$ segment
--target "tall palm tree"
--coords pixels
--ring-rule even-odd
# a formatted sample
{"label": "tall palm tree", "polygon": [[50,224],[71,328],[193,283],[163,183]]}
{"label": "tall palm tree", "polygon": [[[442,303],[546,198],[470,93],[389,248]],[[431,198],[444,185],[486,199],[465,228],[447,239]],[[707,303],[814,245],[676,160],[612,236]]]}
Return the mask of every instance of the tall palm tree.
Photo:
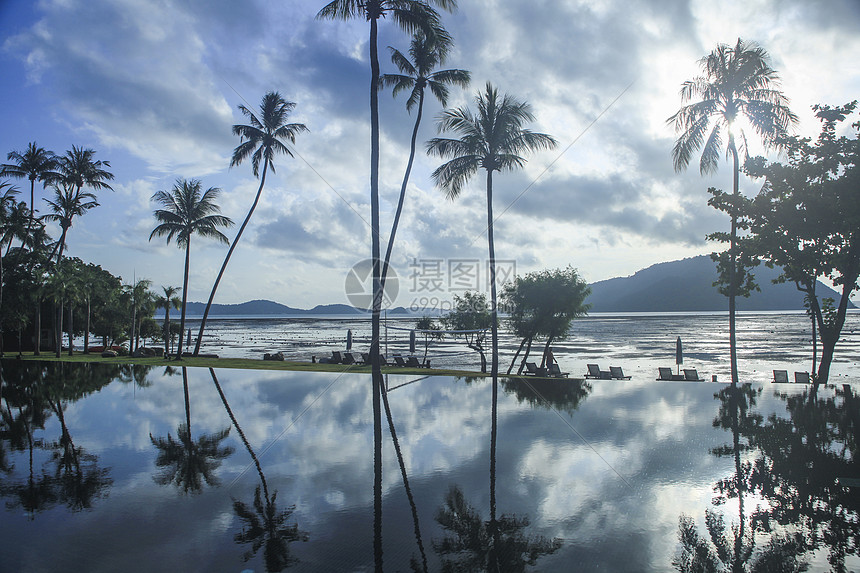
{"label": "tall palm tree", "polygon": [[[701,99],[684,106],[666,121],[679,134],[672,151],[675,172],[684,171],[695,153],[701,148],[700,171],[702,175],[716,172],[726,136],[726,155],[731,157],[733,169],[733,194],[736,200],[739,195],[740,154],[747,158],[747,137],[741,124],[745,120],[767,149],[780,149],[785,135],[798,120],[788,107],[788,100],[779,89],[779,76],[770,66],[768,52],[753,42],[745,42],[739,37],[734,47],[721,43],[711,53],[700,60],[703,75],[684,82],[680,92],[682,102]],[[734,212],[731,217],[731,227],[729,257],[729,305],[730,353],[732,384],[738,384],[735,319],[735,299],[738,289],[737,216]]]}
{"label": "tall palm tree", "polygon": [[158,296],[156,300],[157,308],[164,308],[165,312],[165,318],[163,326],[165,349],[165,357],[169,357],[170,353],[170,342],[171,338],[170,329],[170,311],[171,307],[177,310],[181,308],[182,300],[175,295],[181,290],[177,287],[169,286],[162,286],[163,292],[163,296]]}
{"label": "tall palm tree", "polygon": [[499,91],[488,82],[484,92],[476,95],[477,114],[466,108],[449,109],[443,112],[437,122],[438,132],[453,131],[461,135],[461,139],[435,138],[427,143],[427,153],[449,160],[434,171],[432,176],[437,185],[445,191],[450,199],[457,198],[470,178],[481,168],[486,170],[487,220],[491,296],[492,336],[492,376],[498,377],[498,326],[494,238],[493,234],[494,224],[492,203],[493,187],[493,172],[509,171],[523,167],[526,161],[520,154],[526,152],[553,148],[557,141],[551,136],[525,129],[523,125],[534,120],[530,105],[509,95],[500,96]]}
{"label": "tall palm tree", "polygon": [[382,85],[393,88],[392,95],[396,97],[400,92],[409,91],[406,107],[409,112],[417,105],[416,117],[411,138],[410,153],[402,183],[397,207],[382,269],[382,282],[384,287],[385,279],[389,265],[395,237],[405,198],[406,190],[415,155],[418,130],[421,122],[426,87],[430,90],[443,107],[447,106],[448,94],[448,85],[456,85],[466,88],[470,81],[470,73],[465,70],[456,69],[433,71],[438,65],[444,64],[453,41],[444,29],[438,28],[429,33],[419,30],[414,33],[411,42],[408,57],[393,47],[389,47],[392,61],[400,71],[400,74],[384,74],[381,79]]}
{"label": "tall palm tree", "polygon": [[[170,192],[161,190],[155,193],[151,198],[163,207],[154,211],[154,216],[159,223],[153,230],[149,239],[158,236],[165,236],[168,244],[175,236],[177,246],[185,249],[185,258],[180,327],[180,332],[184,333],[190,261],[190,244],[192,235],[214,238],[225,244],[229,244],[229,239],[217,228],[233,226],[233,222],[230,218],[220,215],[220,207],[214,202],[222,190],[212,187],[203,192],[200,180],[186,180],[179,177]],[[182,334],[180,334],[176,359],[180,361],[182,354]]]}
{"label": "tall palm tree", "polygon": [[[0,308],[2,306],[3,267],[2,262],[3,253],[2,251],[3,245],[7,240],[11,242],[12,238],[15,233],[15,228],[12,222],[13,214],[16,206],[15,195],[19,192],[16,187],[4,181],[0,181],[0,217]],[[2,320],[0,320],[0,358],[3,354],[2,338],[3,338]]]}
{"label": "tall palm tree", "polygon": [[382,484],[381,453],[382,441],[381,400],[382,376],[380,358],[380,340],[382,289],[379,224],[379,119],[378,90],[380,75],[378,52],[378,20],[388,15],[397,26],[411,33],[418,29],[428,30],[439,26],[439,14],[431,7],[431,3],[449,11],[456,7],[456,0],[332,0],[319,11],[316,18],[341,20],[362,19],[370,23],[369,40],[369,54],[371,70],[370,89],[370,118],[371,126],[370,171],[371,243],[371,257],[373,264],[373,298],[371,318],[372,325],[371,340],[372,404],[374,423],[374,558],[376,570],[382,571],[381,515],[382,509]]}
{"label": "tall palm tree", "polygon": [[7,160],[11,162],[0,166],[0,175],[29,179],[31,184],[30,203],[30,220],[34,219],[34,197],[35,181],[41,181],[45,185],[58,176],[57,170],[59,166],[58,159],[53,152],[37,146],[36,142],[31,142],[24,153],[14,151],[7,153]]}
{"label": "tall palm tree", "polygon": [[497,431],[498,359],[498,324],[493,211],[493,171],[507,171],[522,167],[526,161],[520,154],[529,151],[554,148],[556,140],[549,135],[525,129],[523,124],[534,120],[530,105],[508,95],[500,96],[497,89],[487,82],[484,94],[476,94],[477,116],[465,107],[444,111],[437,122],[438,132],[455,131],[461,135],[461,139],[435,138],[427,143],[428,153],[450,160],[435,170],[432,175],[437,184],[444,189],[451,200],[457,198],[468,181],[480,168],[486,169],[487,225],[489,260],[489,275],[491,294],[491,331],[492,343],[491,374],[493,379],[490,471],[491,479],[491,523],[495,524],[495,448]]}
{"label": "tall palm tree", "polygon": [[[268,92],[262,99],[259,118],[250,110],[243,105],[239,105],[239,110],[249,118],[250,125],[233,125],[233,134],[240,137],[240,144],[234,151],[230,166],[237,166],[250,156],[254,177],[260,177],[260,184],[252,205],[226,255],[215,281],[204,311],[194,351],[195,357],[199,352],[206,322],[217,289],[224,272],[235,248],[256,208],[263,189],[268,168],[275,174],[274,157],[279,152],[293,158],[292,153],[285,141],[295,144],[296,134],[309,130],[303,123],[285,123],[296,103],[286,101],[278,92]],[[262,175],[259,171],[261,158],[263,162]]]}
{"label": "tall palm tree", "polygon": [[66,244],[67,233],[72,224],[74,216],[83,216],[88,210],[100,206],[94,193],[77,189],[72,183],[65,181],[53,188],[55,192],[53,200],[44,199],[50,208],[51,212],[45,215],[43,219],[58,222],[61,228],[61,236],[49,258],[57,251],[57,264],[61,260]]}

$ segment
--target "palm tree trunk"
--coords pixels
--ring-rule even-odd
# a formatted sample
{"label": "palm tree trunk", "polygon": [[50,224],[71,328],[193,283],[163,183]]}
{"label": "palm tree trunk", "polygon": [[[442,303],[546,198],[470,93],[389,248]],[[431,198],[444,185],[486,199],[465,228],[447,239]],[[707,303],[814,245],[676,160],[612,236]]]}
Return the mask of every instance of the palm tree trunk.
{"label": "palm tree trunk", "polygon": [[423,109],[424,93],[422,88],[419,96],[418,109],[415,122],[412,133],[411,141],[410,154],[401,187],[398,205],[396,210],[391,232],[388,241],[387,249],[382,270],[382,284],[384,289],[386,277],[390,262],[395,238],[402,210],[405,200],[407,186],[414,160],[418,130],[421,121]]}
{"label": "palm tree trunk", "polygon": [[63,300],[64,299],[60,298],[56,315],[57,317],[55,331],[55,354],[56,358],[60,358],[61,354],[62,331],[63,317]]}
{"label": "palm tree trunk", "polygon": [[69,310],[68,337],[69,335],[69,346],[68,355],[73,357],[73,301],[70,301]]}
{"label": "palm tree trunk", "polygon": [[487,194],[489,269],[489,274],[491,297],[491,318],[492,348],[491,365],[492,387],[490,468],[490,526],[494,549],[491,553],[491,566],[497,571],[499,566],[497,552],[500,547],[496,514],[496,494],[495,490],[496,470],[497,416],[498,386],[498,326],[497,303],[495,257],[493,229],[492,186],[492,170],[487,169]]}
{"label": "palm tree trunk", "polygon": [[87,296],[87,306],[86,325],[84,337],[84,354],[89,354],[88,346],[89,346],[90,325],[91,313],[91,301],[90,296]]}
{"label": "palm tree trunk", "polygon": [[169,358],[170,352],[170,340],[171,336],[170,329],[170,325],[169,310],[170,302],[169,299],[165,308],[165,319],[163,327],[164,333],[165,357]]}
{"label": "palm tree trunk", "polygon": [[182,344],[184,332],[186,311],[187,291],[190,263],[190,235],[187,239],[183,285],[183,292],[180,325],[180,333],[177,350],[176,360],[181,360],[182,356]]}
{"label": "palm tree trunk", "polygon": [[515,354],[512,360],[506,373],[508,375],[510,375],[512,371],[517,359],[526,343],[528,341],[528,337],[524,337]]}
{"label": "palm tree trunk", "polygon": [[729,329],[731,381],[733,386],[737,386],[739,382],[738,377],[738,372],[736,338],[736,300],[737,284],[736,270],[737,254],[736,250],[737,242],[737,216],[735,209],[739,195],[739,162],[738,153],[733,138],[730,138],[729,145],[733,160],[733,195],[735,199],[732,212],[731,221],[730,256],[729,283]]}
{"label": "palm tree trunk", "polygon": [[382,450],[381,399],[382,378],[380,358],[380,338],[382,290],[380,260],[379,213],[379,130],[378,85],[380,73],[379,67],[377,39],[378,34],[376,17],[371,17],[370,22],[370,59],[371,67],[370,100],[371,127],[370,190],[373,275],[372,331],[371,346],[373,431],[374,437],[374,559],[376,571],[382,573],[383,569],[382,536]]}
{"label": "palm tree trunk", "polygon": [[38,295],[36,298],[36,304],[34,324],[35,328],[34,356],[40,356],[41,338],[41,299]]}
{"label": "palm tree trunk", "polygon": [[268,158],[265,158],[259,187],[252,205],[237,233],[235,238],[230,246],[217,276],[205,308],[197,338],[194,351],[194,356],[197,356],[200,350],[204,330],[209,312],[216,292],[231,256],[255,210],[261,195],[265,182],[268,164]]}

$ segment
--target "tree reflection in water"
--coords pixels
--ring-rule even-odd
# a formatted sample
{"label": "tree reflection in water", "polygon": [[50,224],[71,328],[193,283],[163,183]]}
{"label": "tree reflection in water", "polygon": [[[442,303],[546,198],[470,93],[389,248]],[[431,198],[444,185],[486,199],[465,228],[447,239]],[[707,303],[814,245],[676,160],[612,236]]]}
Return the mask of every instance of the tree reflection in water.
{"label": "tree reflection in water", "polygon": [[251,544],[251,549],[243,554],[243,559],[246,563],[262,548],[267,572],[281,571],[298,561],[291,555],[289,544],[295,541],[306,541],[310,538],[306,532],[300,531],[296,523],[289,525],[287,523],[295,509],[295,504],[284,510],[277,510],[277,491],[270,495],[267,481],[258,458],[237,420],[220,384],[214,369],[210,368],[209,372],[227,413],[254,463],[261,483],[256,487],[252,506],[233,498],[233,507],[236,514],[243,523],[243,529],[233,537],[236,542],[242,544]]}
{"label": "tree reflection in water", "polygon": [[542,536],[527,535],[525,529],[530,523],[528,517],[502,514],[495,522],[483,520],[480,514],[467,502],[461,489],[453,485],[446,495],[444,505],[438,510],[435,519],[448,534],[439,540],[433,539],[433,547],[442,559],[442,572],[481,572],[488,571],[523,572],[527,565],[534,565],[540,557],[554,553],[562,547],[561,539],[548,539]]}
{"label": "tree reflection in water", "polygon": [[176,484],[186,494],[201,493],[204,481],[209,486],[221,485],[215,473],[223,460],[233,453],[233,448],[219,445],[229,435],[230,427],[211,434],[202,434],[197,441],[192,440],[190,405],[186,367],[182,367],[183,385],[185,403],[186,423],[178,425],[176,440],[168,433],[167,438],[150,436],[151,443],[159,450],[155,465],[162,471],[153,478],[160,485]]}
{"label": "tree reflection in water", "polygon": [[[83,447],[75,445],[64,415],[66,405],[98,390],[112,381],[116,373],[114,368],[100,368],[91,364],[69,365],[64,364],[18,363],[13,365],[7,364],[0,371],[0,388],[2,420],[0,427],[0,469],[9,476],[14,468],[5,460],[6,442],[13,451],[28,451],[28,475],[25,481],[0,484],[0,495],[11,497],[13,501],[6,503],[9,507],[21,506],[33,520],[36,513],[62,503],[73,511],[91,509],[95,500],[106,496],[112,481],[109,468],[99,468],[97,456],[87,453]],[[43,429],[52,412],[58,418],[61,432],[58,441],[37,437],[37,431]],[[37,448],[49,451],[50,459],[40,470],[35,467],[34,455]]]}
{"label": "tree reflection in water", "polygon": [[[692,518],[681,515],[679,539],[682,545],[673,564],[681,571],[803,571],[807,569],[806,556],[819,549],[826,549],[831,568],[838,572],[846,571],[845,558],[860,552],[860,495],[843,480],[860,476],[857,451],[860,422],[860,401],[848,385],[830,397],[820,398],[814,389],[798,394],[776,393],[786,403],[787,417],[772,415],[767,418],[747,410],[755,405],[756,392],[747,385],[736,389],[729,387],[715,396],[721,402],[720,413],[713,425],[732,430],[734,444],[715,449],[714,455],[735,455],[735,474],[716,482],[714,504],[721,505],[731,498],[738,498],[739,522],[727,530],[722,516],[711,510],[705,512],[708,539],[699,534]],[[766,502],[755,507],[750,516],[745,515],[743,500],[745,494],[758,496]],[[745,452],[747,461],[740,462],[740,452]],[[757,540],[762,546],[756,551]]]}

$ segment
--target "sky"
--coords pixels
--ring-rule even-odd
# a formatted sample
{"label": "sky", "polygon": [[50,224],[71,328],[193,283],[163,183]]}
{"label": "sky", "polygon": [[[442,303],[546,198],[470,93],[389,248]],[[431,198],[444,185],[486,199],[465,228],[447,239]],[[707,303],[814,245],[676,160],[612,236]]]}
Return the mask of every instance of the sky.
{"label": "sky", "polygon": [[[324,1],[137,0],[0,0],[0,63],[2,67],[0,153],[25,150],[30,141],[61,154],[74,145],[91,148],[112,166],[114,191],[98,192],[100,206],[72,223],[65,253],[102,266],[127,282],[145,277],[154,287],[182,285],[184,254],[175,244],[149,237],[154,225],[152,194],[172,187],[179,178],[202,180],[203,188],[219,187],[222,212],[237,223],[225,233],[232,239],[251,204],[259,183],[247,162],[230,169],[230,156],[239,142],[230,126],[247,121],[237,106],[257,109],[265,92],[276,91],[296,105],[289,120],[307,125],[293,148],[294,157],[277,156],[258,207],[229,264],[214,302],[230,304],[262,298],[301,308],[350,301],[345,292],[370,253],[369,160],[369,57],[367,21],[316,20]],[[725,160],[716,175],[700,176],[697,159],[683,174],[674,172],[671,151],[676,135],[666,121],[681,105],[680,85],[700,73],[699,60],[721,43],[734,44],[739,37],[765,47],[799,122],[794,133],[814,137],[820,127],[810,108],[816,104],[842,105],[860,96],[860,4],[856,0],[624,1],[461,0],[459,8],[442,18],[456,45],[444,67],[470,70],[473,84],[467,89],[452,88],[448,107],[474,106],[474,95],[488,82],[531,105],[536,120],[528,127],[558,139],[557,149],[530,154],[524,170],[494,175],[495,253],[509,275],[572,266],[589,282],[629,275],[652,264],[708,253],[721,248],[705,240],[706,233],[729,230],[728,218],[707,205],[708,187],[731,189],[731,169]],[[483,173],[474,177],[458,199],[450,201],[429,176],[441,160],[425,155],[423,142],[435,136],[440,104],[428,97],[419,134],[420,144],[392,260],[399,282],[394,305],[433,306],[468,288],[486,291],[486,198]],[[408,155],[414,114],[407,113],[404,95],[380,94],[381,140],[380,202],[384,249]],[[205,302],[227,249],[222,244],[194,237],[188,300]],[[410,38],[389,20],[381,21],[379,39],[382,73],[394,73],[387,46],[407,52]],[[741,191],[754,196],[761,183],[742,178]],[[44,214],[50,190],[37,189],[37,206]],[[24,198],[29,182],[19,181]]]}

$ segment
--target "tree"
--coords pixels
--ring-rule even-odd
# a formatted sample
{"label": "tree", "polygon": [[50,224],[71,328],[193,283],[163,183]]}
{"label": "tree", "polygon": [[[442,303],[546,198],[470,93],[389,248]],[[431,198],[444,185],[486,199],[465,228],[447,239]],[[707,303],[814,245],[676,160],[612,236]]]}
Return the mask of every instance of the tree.
{"label": "tree", "polygon": [[437,122],[438,132],[455,131],[461,135],[461,139],[435,138],[427,143],[428,154],[451,159],[435,170],[432,175],[435,181],[447,194],[450,199],[457,198],[468,181],[480,169],[486,170],[487,226],[491,298],[492,360],[491,372],[493,377],[498,376],[498,328],[493,209],[493,171],[510,171],[523,167],[526,161],[521,154],[526,152],[553,148],[557,141],[548,135],[525,129],[523,125],[534,120],[530,105],[507,95],[500,96],[497,89],[488,82],[484,92],[476,95],[475,100],[478,110],[476,115],[466,108],[458,108],[444,111]]}
{"label": "tree", "polygon": [[[0,181],[0,209],[0,308],[2,308],[3,282],[3,246],[6,241],[11,241],[14,234],[14,228],[11,224],[12,214],[16,205],[14,197],[18,192],[17,188],[4,181]],[[2,317],[0,317],[0,358],[3,354],[3,340]]]}
{"label": "tree", "polygon": [[45,214],[44,219],[58,222],[61,228],[61,236],[55,248],[57,255],[57,262],[61,261],[66,244],[67,234],[75,216],[82,216],[89,210],[99,206],[96,196],[92,193],[78,190],[72,183],[65,181],[54,187],[55,195],[53,200],[46,199],[52,213]]}
{"label": "tree", "polygon": [[452,44],[451,38],[443,28],[436,28],[431,31],[417,30],[413,35],[409,51],[409,58],[396,49],[389,46],[392,62],[400,70],[401,74],[384,74],[381,78],[381,85],[392,88],[392,94],[395,98],[400,92],[409,91],[406,107],[409,112],[417,105],[417,111],[410,144],[410,153],[401,187],[399,199],[392,226],[382,270],[382,279],[383,287],[390,262],[394,241],[406,194],[406,190],[414,160],[418,130],[422,119],[425,89],[429,88],[434,97],[446,108],[448,97],[448,85],[457,85],[466,88],[470,81],[470,73],[464,70],[456,69],[433,71],[438,65],[444,64]]}
{"label": "tree", "polygon": [[415,329],[424,336],[424,354],[422,362],[426,363],[430,339],[438,340],[442,340],[444,337],[441,326],[436,323],[432,317],[424,316],[417,320]]}
{"label": "tree", "polygon": [[180,289],[172,286],[162,286],[164,295],[156,297],[156,308],[163,308],[165,311],[165,317],[163,327],[163,337],[165,345],[165,357],[169,357],[170,353],[171,332],[170,331],[170,311],[171,307],[177,310],[181,308],[182,300],[176,296]]}
{"label": "tree", "polygon": [[[249,118],[250,125],[233,125],[233,134],[240,137],[240,145],[234,150],[230,166],[237,166],[250,157],[254,176],[260,178],[260,183],[252,205],[229,248],[215,281],[204,311],[194,351],[195,357],[199,353],[206,321],[218,286],[234,250],[258,204],[265,182],[267,170],[271,167],[271,171],[275,174],[274,157],[279,152],[293,158],[293,154],[285,142],[295,143],[296,134],[309,130],[303,123],[285,123],[296,104],[286,101],[278,92],[269,92],[262,99],[259,118],[243,105],[239,105],[239,110]],[[262,158],[263,164],[262,175],[258,169]]]}
{"label": "tree", "polygon": [[[745,204],[752,235],[748,241],[751,251],[784,270],[779,280],[791,281],[805,294],[809,310],[821,340],[822,356],[814,381],[815,385],[827,383],[835,348],[844,325],[851,294],[860,287],[860,206],[856,200],[860,171],[860,123],[854,123],[855,137],[837,136],[837,127],[858,107],[855,101],[840,107],[813,106],[817,116],[822,122],[822,132],[813,144],[809,138],[788,137],[784,143],[788,157],[787,165],[777,162],[769,163],[763,158],[747,161],[746,171],[751,177],[764,178],[764,184],[758,196]],[[842,290],[838,303],[832,299],[819,300],[815,290],[818,279],[825,277]]]}
{"label": "tree", "polygon": [[[768,53],[755,43],[738,39],[735,47],[720,43],[711,53],[699,61],[705,75],[683,82],[680,94],[683,103],[698,97],[702,100],[685,105],[666,121],[680,134],[672,150],[675,172],[685,171],[694,154],[701,148],[700,171],[702,175],[716,172],[723,145],[723,136],[727,134],[726,153],[733,161],[733,196],[739,197],[740,155],[747,156],[747,138],[742,123],[747,122],[767,149],[780,149],[783,136],[798,119],[788,108],[788,100],[778,88],[780,82],[777,74],[770,66]],[[731,211],[730,246],[727,259],[721,266],[727,270],[729,309],[730,351],[732,383],[738,384],[736,344],[735,301],[740,277],[744,277],[744,268],[738,268],[737,243],[737,212]]]}
{"label": "tree", "polygon": [[24,153],[13,151],[8,153],[7,160],[11,162],[0,166],[0,176],[9,176],[17,178],[28,178],[31,184],[30,203],[30,220],[34,220],[34,199],[35,181],[41,181],[45,185],[58,176],[57,170],[58,166],[58,158],[54,153],[41,147],[37,146],[36,142],[31,142]]}
{"label": "tree", "polygon": [[382,571],[382,544],[381,535],[382,491],[381,446],[382,442],[381,401],[382,375],[380,357],[381,308],[383,295],[382,268],[380,257],[379,190],[379,127],[378,90],[380,75],[377,40],[379,19],[388,15],[396,25],[410,33],[418,29],[429,30],[439,26],[439,16],[430,4],[438,6],[445,10],[454,10],[457,0],[332,0],[319,11],[316,18],[341,20],[362,19],[370,23],[369,40],[369,56],[371,69],[370,88],[370,121],[371,125],[370,166],[371,250],[371,258],[373,265],[373,299],[371,319],[371,339],[372,405],[374,421],[374,553],[375,569]]}
{"label": "tree", "polygon": [[[201,180],[186,180],[179,177],[170,192],[161,190],[152,195],[152,199],[163,207],[154,211],[154,216],[159,223],[152,231],[149,239],[158,236],[165,236],[168,244],[175,236],[177,246],[185,249],[185,257],[180,328],[184,334],[190,262],[190,249],[191,237],[196,234],[205,237],[213,238],[225,244],[230,244],[227,238],[218,227],[229,227],[234,224],[230,218],[220,215],[220,207],[214,202],[222,190],[212,186],[203,193]],[[176,359],[180,361],[182,354],[182,335],[180,335]]]}
{"label": "tree", "polygon": [[128,295],[130,302],[129,310],[131,315],[131,322],[129,346],[129,352],[135,352],[139,349],[140,329],[143,319],[151,317],[155,310],[156,306],[156,296],[149,290],[153,281],[146,279],[140,279],[135,281],[130,285],[124,285],[123,289]]}
{"label": "tree", "polygon": [[453,337],[462,337],[468,347],[479,353],[481,362],[481,372],[486,373],[486,359],[483,345],[486,338],[486,330],[492,327],[492,314],[487,302],[485,293],[474,293],[466,291],[462,297],[455,294],[452,310],[441,319],[446,329],[457,331]]}
{"label": "tree", "polygon": [[578,276],[577,270],[569,266],[565,269],[559,269],[530,273],[524,277],[518,277],[511,283],[505,285],[502,296],[503,304],[509,315],[508,323],[512,332],[523,339],[506,373],[510,374],[521,350],[525,345],[526,349],[517,374],[521,373],[530,351],[533,340],[539,336],[545,336],[547,340],[544,350],[541,367],[543,367],[552,343],[565,337],[573,319],[586,315],[590,306],[584,302],[591,291],[586,282]]}

